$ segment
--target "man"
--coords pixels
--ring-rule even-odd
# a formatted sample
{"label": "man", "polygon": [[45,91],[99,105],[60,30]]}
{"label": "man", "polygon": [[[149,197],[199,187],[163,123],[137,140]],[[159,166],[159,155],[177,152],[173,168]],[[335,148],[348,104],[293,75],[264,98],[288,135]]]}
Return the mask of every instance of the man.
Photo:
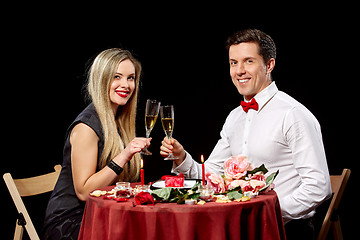
{"label": "man", "polygon": [[[229,114],[220,133],[221,137],[205,164],[207,170],[219,174],[224,174],[223,164],[225,160],[232,156],[241,154],[247,156],[253,166],[265,165],[271,173],[279,169],[279,174],[275,181],[275,189],[279,198],[288,238],[291,239],[291,232],[297,237],[304,233],[304,239],[310,239],[314,237],[314,231],[311,220],[315,213],[315,208],[331,195],[330,179],[321,134],[320,126],[317,120],[308,109],[287,94],[278,90],[271,77],[271,73],[275,66],[276,48],[274,43],[270,36],[258,30],[248,29],[236,33],[228,39],[226,44],[229,55],[230,73],[233,82],[239,93],[244,96],[244,101]],[[165,138],[162,144],[160,154],[165,157],[171,152],[180,159],[174,161],[173,168],[174,173],[184,172],[186,178],[201,178],[201,165],[194,161],[190,154],[186,152],[178,141]]]}

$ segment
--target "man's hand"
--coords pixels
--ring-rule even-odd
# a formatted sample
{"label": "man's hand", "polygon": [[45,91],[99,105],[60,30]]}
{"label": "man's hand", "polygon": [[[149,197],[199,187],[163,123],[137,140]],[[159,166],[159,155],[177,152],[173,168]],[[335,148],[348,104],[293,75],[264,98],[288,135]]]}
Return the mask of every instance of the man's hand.
{"label": "man's hand", "polygon": [[180,158],[178,159],[173,161],[178,165],[180,165],[184,160],[186,156],[186,153],[183,147],[177,140],[173,138],[170,141],[166,136],[162,142],[162,146],[160,148],[160,155],[164,157],[166,157],[171,153],[173,153],[174,156]]}

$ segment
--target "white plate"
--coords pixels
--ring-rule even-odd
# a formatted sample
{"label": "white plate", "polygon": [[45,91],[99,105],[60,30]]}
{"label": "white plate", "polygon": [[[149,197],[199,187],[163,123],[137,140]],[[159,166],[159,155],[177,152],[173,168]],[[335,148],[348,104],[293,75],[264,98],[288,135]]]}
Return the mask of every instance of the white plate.
{"label": "white plate", "polygon": [[[196,180],[184,180],[184,187],[176,187],[179,188],[191,188],[196,184]],[[153,187],[158,188],[164,188],[165,186],[165,181],[159,181],[152,184]]]}

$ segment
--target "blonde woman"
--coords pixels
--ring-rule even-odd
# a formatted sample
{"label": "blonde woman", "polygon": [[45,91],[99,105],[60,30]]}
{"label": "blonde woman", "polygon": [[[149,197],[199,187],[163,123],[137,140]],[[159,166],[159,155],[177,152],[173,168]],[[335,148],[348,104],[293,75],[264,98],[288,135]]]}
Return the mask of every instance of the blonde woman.
{"label": "blonde woman", "polygon": [[88,93],[92,101],[75,120],[69,127],[64,148],[62,170],[57,183],[48,204],[43,232],[45,239],[77,239],[81,223],[85,202],[90,192],[96,189],[110,185],[117,181],[135,181],[139,178],[140,164],[140,158],[138,153],[144,148],[150,146],[150,139],[135,137],[135,120],[138,90],[141,67],[140,63],[133,57],[129,51],[115,48],[103,51],[95,59],[89,72],[87,87]]}

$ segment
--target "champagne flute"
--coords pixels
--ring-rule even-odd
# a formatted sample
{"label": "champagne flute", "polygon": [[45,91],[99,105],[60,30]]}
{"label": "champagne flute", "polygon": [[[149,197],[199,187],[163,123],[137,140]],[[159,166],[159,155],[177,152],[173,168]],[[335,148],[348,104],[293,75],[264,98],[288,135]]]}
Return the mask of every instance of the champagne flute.
{"label": "champagne flute", "polygon": [[[145,124],[146,134],[146,138],[150,138],[150,134],[156,122],[158,115],[160,107],[161,102],[154,100],[148,99],[146,103],[145,118]],[[142,151],[141,153],[145,155],[152,155],[152,153],[145,147]]]}
{"label": "champagne flute", "polygon": [[[162,125],[165,133],[168,139],[171,140],[174,126],[174,109],[173,105],[168,105],[166,106],[161,106],[160,110],[161,118]],[[173,153],[170,153],[167,158],[163,159],[166,160],[175,160],[180,158],[174,156]]]}

